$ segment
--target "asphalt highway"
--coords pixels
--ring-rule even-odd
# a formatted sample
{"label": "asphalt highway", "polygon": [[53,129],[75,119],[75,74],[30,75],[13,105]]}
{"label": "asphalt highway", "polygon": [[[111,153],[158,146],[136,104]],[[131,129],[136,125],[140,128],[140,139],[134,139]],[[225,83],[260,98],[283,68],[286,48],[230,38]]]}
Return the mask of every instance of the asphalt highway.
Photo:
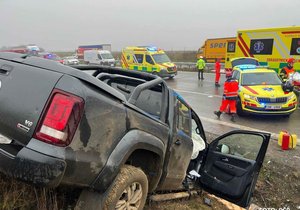
{"label": "asphalt highway", "polygon": [[201,119],[204,127],[206,131],[220,135],[228,131],[237,129],[256,130],[271,132],[274,138],[276,139],[278,133],[282,130],[286,130],[289,132],[297,135],[299,140],[300,134],[300,109],[297,109],[290,117],[276,116],[263,116],[251,115],[240,117],[242,116],[236,116],[236,122],[230,122],[230,115],[224,114],[222,115],[219,121],[212,111],[218,110],[221,102],[223,91],[223,84],[225,80],[225,75],[221,75],[221,87],[216,88],[214,84],[214,73],[204,73],[204,80],[198,80],[197,76],[197,72],[178,72],[178,74],[175,78],[166,80],[169,86],[171,87],[181,94],[196,112]]}

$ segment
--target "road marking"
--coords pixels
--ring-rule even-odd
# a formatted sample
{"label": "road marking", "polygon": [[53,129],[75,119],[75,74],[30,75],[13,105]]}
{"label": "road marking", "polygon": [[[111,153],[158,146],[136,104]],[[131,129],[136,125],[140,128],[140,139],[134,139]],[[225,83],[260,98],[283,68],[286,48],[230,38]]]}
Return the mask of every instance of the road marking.
{"label": "road marking", "polygon": [[[257,131],[270,133],[271,134],[271,138],[277,140],[279,136],[279,134],[273,133],[268,131],[262,130],[257,129],[246,126],[235,124],[218,120],[216,120],[209,118],[205,117],[201,116],[203,117],[199,117],[205,121],[222,125],[227,126],[238,129],[245,130]],[[210,97],[210,98],[215,97],[221,98],[223,97],[219,95],[215,95],[204,93],[195,92],[191,91],[181,90],[175,89],[175,91],[186,93],[189,93],[199,95],[204,95]]]}
{"label": "road marking", "polygon": [[201,120],[216,124],[222,125],[238,129],[243,130],[257,131],[262,132],[271,133],[271,138],[277,140],[279,136],[279,134],[273,133],[268,131],[262,130],[257,129],[246,126],[241,125],[227,122],[213,119],[202,116],[201,117],[199,116]]}
{"label": "road marking", "polygon": [[222,96],[218,95],[214,95],[206,93],[202,93],[190,91],[182,90],[174,89],[174,90],[179,92],[188,93],[200,95],[204,95],[210,97],[215,97],[222,98]]}

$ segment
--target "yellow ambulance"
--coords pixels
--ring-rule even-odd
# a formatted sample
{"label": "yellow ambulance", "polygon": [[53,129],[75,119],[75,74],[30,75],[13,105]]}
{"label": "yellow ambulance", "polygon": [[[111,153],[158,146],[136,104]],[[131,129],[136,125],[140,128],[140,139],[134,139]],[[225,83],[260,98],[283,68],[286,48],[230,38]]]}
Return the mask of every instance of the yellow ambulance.
{"label": "yellow ambulance", "polygon": [[279,73],[282,68],[287,65],[286,60],[291,57],[295,58],[296,61],[293,68],[297,71],[300,71],[300,26],[290,26],[292,27],[272,28],[259,29],[247,30],[241,30],[237,31],[237,36],[236,41],[227,44],[227,50],[225,62],[225,69],[232,69],[230,59],[238,57],[250,57],[255,58],[259,60],[260,65],[264,66],[268,66],[272,69]]}
{"label": "yellow ambulance", "polygon": [[163,50],[156,47],[150,46],[139,46],[135,47],[127,47],[122,50],[121,63],[123,68],[131,70],[135,70],[150,73],[157,75],[161,77],[166,77],[173,78],[177,73],[177,69],[175,64],[171,62],[169,58]]}

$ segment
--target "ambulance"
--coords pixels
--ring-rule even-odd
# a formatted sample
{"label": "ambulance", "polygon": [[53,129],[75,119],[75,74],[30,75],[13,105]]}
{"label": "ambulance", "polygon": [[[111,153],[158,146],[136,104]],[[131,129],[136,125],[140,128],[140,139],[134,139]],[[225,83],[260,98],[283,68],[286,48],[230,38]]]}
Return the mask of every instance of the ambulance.
{"label": "ambulance", "polygon": [[227,44],[227,50],[225,62],[225,69],[232,69],[231,62],[230,62],[232,58],[243,57],[250,57],[258,59],[260,65],[267,66],[272,69],[279,73],[282,68],[287,65],[286,60],[291,57],[295,58],[296,61],[293,68],[297,71],[300,71],[300,26],[292,26],[290,27],[275,28],[271,28],[248,30],[241,30],[237,31],[237,38],[235,42],[231,42]]}
{"label": "ambulance", "polygon": [[121,63],[123,68],[133,70],[141,71],[154,74],[159,76],[163,78],[166,77],[173,78],[177,73],[177,69],[175,64],[171,62],[169,58],[163,50],[156,47],[148,46],[139,46],[135,47],[127,47],[122,50]]}

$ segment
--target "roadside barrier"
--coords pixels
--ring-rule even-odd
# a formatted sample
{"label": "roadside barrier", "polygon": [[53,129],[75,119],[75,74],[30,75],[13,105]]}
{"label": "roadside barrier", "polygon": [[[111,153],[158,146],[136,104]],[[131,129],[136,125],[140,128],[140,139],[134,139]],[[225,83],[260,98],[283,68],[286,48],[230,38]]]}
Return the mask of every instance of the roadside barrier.
{"label": "roadside barrier", "polygon": [[[174,62],[177,67],[177,70],[182,71],[197,71],[196,64],[195,62]],[[205,72],[214,72],[214,69],[215,63],[206,63]],[[224,69],[224,64],[221,64],[221,69]]]}

